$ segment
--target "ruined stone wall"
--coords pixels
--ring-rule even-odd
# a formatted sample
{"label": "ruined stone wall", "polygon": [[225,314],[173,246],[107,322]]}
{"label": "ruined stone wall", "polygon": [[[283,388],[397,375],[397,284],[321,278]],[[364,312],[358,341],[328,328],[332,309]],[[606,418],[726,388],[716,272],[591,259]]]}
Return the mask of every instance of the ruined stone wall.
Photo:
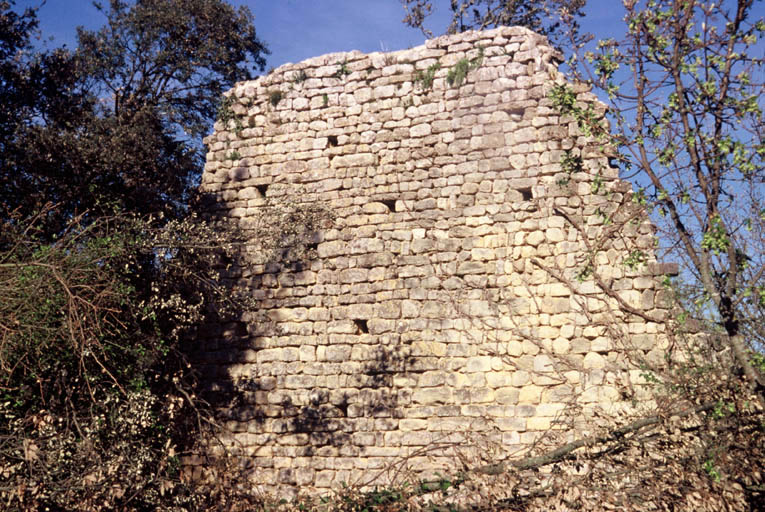
{"label": "ruined stone wall", "polygon": [[[385,54],[339,53],[283,66],[264,77],[235,86],[208,141],[209,153],[201,188],[211,199],[210,212],[239,224],[253,239],[229,278],[250,288],[259,306],[236,323],[209,327],[200,343],[205,355],[203,368],[217,391],[237,394],[220,414],[231,431],[230,440],[256,468],[254,482],[271,489],[326,488],[344,483],[370,483],[454,468],[461,459],[470,466],[485,458],[521,455],[537,443],[555,443],[591,428],[598,410],[610,419],[629,412],[629,402],[643,400],[639,364],[661,357],[664,325],[647,321],[639,313],[663,316],[660,277],[671,269],[654,261],[654,231],[627,185],[609,165],[601,140],[583,135],[575,119],[557,114],[548,95],[553,85],[564,83],[556,68],[555,53],[543,37],[516,27],[437,38],[417,48]],[[604,108],[585,88],[576,86],[578,105],[602,117]]]}

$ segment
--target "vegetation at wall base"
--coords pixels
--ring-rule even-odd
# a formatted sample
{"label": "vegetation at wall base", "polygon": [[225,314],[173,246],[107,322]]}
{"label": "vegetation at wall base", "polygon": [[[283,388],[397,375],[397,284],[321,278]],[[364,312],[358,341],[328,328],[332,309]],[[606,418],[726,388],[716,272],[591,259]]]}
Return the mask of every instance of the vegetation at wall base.
{"label": "vegetation at wall base", "polygon": [[[29,221],[12,217],[3,223],[0,243],[0,367],[2,371],[0,409],[0,497],[8,510],[89,510],[196,509],[221,507],[232,499],[233,487],[207,483],[192,484],[180,465],[182,458],[199,451],[199,443],[215,441],[214,413],[201,398],[193,357],[193,332],[211,315],[220,320],[236,310],[239,298],[230,289],[219,286],[219,260],[234,248],[235,236],[191,217],[183,221],[159,222],[124,213],[90,219],[85,215],[73,218],[53,242],[42,242],[36,235],[45,225],[44,219],[55,207],[51,206]],[[237,469],[210,460],[210,466],[236,479]]]}
{"label": "vegetation at wall base", "polygon": [[220,429],[198,386],[199,374],[194,362],[194,332],[207,318],[224,318],[247,298],[220,284],[227,254],[234,255],[239,235],[218,225],[214,229],[193,214],[192,200],[204,158],[200,137],[211,127],[222,92],[264,65],[265,46],[256,37],[250,12],[217,0],[152,0],[136,2],[112,0],[102,7],[108,25],[99,31],[80,30],[76,50],[37,51],[29,43],[38,30],[35,9],[16,12],[14,2],[0,1],[0,308],[0,506],[5,510],[232,510],[251,507],[258,502],[251,493],[242,493],[243,471],[225,456],[208,459],[208,479],[194,479],[182,468],[183,457],[204,452],[198,447],[216,443]]}

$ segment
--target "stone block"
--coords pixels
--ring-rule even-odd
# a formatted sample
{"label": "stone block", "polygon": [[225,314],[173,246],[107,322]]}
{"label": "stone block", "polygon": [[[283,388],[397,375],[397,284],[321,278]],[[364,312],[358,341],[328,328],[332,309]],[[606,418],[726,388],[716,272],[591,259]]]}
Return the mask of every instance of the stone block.
{"label": "stone block", "polygon": [[488,372],[492,370],[491,357],[487,356],[477,356],[468,359],[466,367],[466,372]]}
{"label": "stone block", "polygon": [[409,137],[414,138],[423,137],[432,134],[432,126],[428,123],[423,123],[416,125],[412,126],[409,131]]}
{"label": "stone block", "polygon": [[491,388],[497,388],[510,386],[514,384],[512,384],[514,373],[518,372],[490,372],[486,374],[487,385]]}
{"label": "stone block", "polygon": [[539,404],[541,399],[543,388],[535,385],[524,385],[520,390],[518,398],[518,404]]}
{"label": "stone block", "polygon": [[426,389],[417,389],[412,394],[412,402],[418,404],[428,405],[441,404],[445,404],[450,402],[452,398],[452,391],[447,388],[430,388]]}
{"label": "stone block", "polygon": [[514,387],[503,387],[495,390],[495,396],[496,402],[500,404],[511,405],[517,404],[519,402],[520,390]]}
{"label": "stone block", "polygon": [[531,417],[526,420],[526,427],[528,431],[545,431],[550,430],[552,422],[550,417]]}
{"label": "stone block", "polygon": [[402,431],[409,431],[426,430],[428,426],[428,420],[422,419],[403,419],[399,421],[399,429]]}
{"label": "stone block", "polygon": [[605,368],[606,364],[605,358],[601,355],[595,352],[590,352],[585,355],[583,364],[585,369],[600,369]]}
{"label": "stone block", "polygon": [[475,261],[467,261],[460,264],[457,268],[457,275],[476,274],[482,274],[487,273],[488,268],[486,264],[481,262]]}

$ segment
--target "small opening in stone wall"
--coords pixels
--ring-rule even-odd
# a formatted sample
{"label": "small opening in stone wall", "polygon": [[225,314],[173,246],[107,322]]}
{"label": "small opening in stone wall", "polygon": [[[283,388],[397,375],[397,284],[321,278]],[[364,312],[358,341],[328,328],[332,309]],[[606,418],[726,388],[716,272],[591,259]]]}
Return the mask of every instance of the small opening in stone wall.
{"label": "small opening in stone wall", "polygon": [[348,417],[348,408],[349,404],[347,395],[346,397],[345,395],[342,400],[336,406],[340,411],[344,417]]}
{"label": "small opening in stone wall", "polygon": [[328,136],[328,143],[330,147],[334,147],[338,146],[338,137],[335,135],[332,135]]}
{"label": "small opening in stone wall", "polygon": [[258,191],[262,197],[266,197],[266,194],[268,189],[268,185],[266,184],[263,184],[259,185],[255,185],[255,187]]}
{"label": "small opening in stone wall", "polygon": [[306,249],[313,251],[317,250],[318,248],[318,243],[316,242],[311,242],[307,244],[306,245]]}
{"label": "small opening in stone wall", "polygon": [[383,199],[379,201],[386,206],[390,212],[395,212],[396,210],[396,200],[394,199]]}
{"label": "small opening in stone wall", "polygon": [[523,201],[530,201],[534,198],[533,197],[532,191],[530,187],[526,188],[519,188],[518,191],[521,195]]}
{"label": "small opening in stone wall", "polygon": [[370,331],[368,329],[367,320],[365,319],[354,319],[353,321],[355,325],[357,328],[359,334],[366,334]]}

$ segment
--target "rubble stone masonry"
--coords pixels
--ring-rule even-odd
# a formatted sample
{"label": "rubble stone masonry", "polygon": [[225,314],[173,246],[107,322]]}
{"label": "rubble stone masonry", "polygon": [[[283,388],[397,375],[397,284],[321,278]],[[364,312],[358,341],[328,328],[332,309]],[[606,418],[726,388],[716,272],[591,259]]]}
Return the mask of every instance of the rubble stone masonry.
{"label": "rubble stone masonry", "polygon": [[[477,465],[481,460],[513,456],[587,432],[596,417],[616,418],[647,397],[639,365],[661,359],[666,342],[663,323],[649,321],[667,314],[661,278],[674,268],[654,261],[654,232],[631,189],[609,164],[603,141],[583,134],[575,118],[559,115],[548,95],[555,84],[565,83],[546,39],[524,28],[508,27],[436,38],[419,47],[385,54],[336,53],[282,66],[266,76],[237,85],[228,95],[214,133],[205,141],[210,149],[200,189],[211,199],[209,211],[252,234],[252,241],[228,277],[249,287],[259,306],[236,322],[208,327],[200,340],[205,373],[221,396],[234,396],[220,412],[233,444],[254,468],[254,482],[269,490],[325,489],[345,483],[372,484]],[[605,108],[584,86],[573,85],[578,105],[603,119]],[[260,238],[271,230],[270,244]]]}

